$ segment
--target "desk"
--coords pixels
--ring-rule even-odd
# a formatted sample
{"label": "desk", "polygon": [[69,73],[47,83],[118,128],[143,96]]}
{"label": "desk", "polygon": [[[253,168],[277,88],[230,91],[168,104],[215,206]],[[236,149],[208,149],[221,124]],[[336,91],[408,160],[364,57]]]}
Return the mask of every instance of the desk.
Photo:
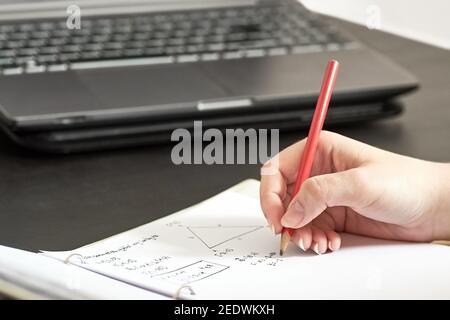
{"label": "desk", "polygon": [[[40,155],[23,150],[13,145],[4,135],[0,135],[0,244],[35,251],[39,249],[50,250],[68,250],[112,235],[148,222],[186,207],[209,197],[244,179],[259,177],[259,165],[219,165],[215,166],[197,165],[174,166],[170,159],[171,145],[65,156]],[[350,30],[364,42],[395,60],[418,77],[422,86],[418,92],[403,98],[407,111],[397,118],[365,125],[340,128],[334,131],[385,149],[412,156],[437,161],[450,161],[450,52],[342,22],[338,22],[345,28]],[[284,147],[305,136],[307,132],[294,132],[282,135],[280,145]]]}

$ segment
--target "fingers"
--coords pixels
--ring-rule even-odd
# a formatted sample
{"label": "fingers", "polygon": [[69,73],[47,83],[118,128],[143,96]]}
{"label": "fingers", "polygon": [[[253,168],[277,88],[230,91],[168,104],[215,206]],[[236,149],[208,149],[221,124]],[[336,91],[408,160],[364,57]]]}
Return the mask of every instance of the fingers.
{"label": "fingers", "polygon": [[280,221],[282,216],[286,210],[288,201],[290,201],[290,197],[286,198],[286,191],[287,185],[295,181],[296,175],[296,169],[303,149],[305,145],[305,140],[303,140],[285,149],[263,166],[261,173],[260,196],[260,201],[261,207],[269,225],[273,227],[274,232],[277,234],[281,232],[282,228]]}
{"label": "fingers", "polygon": [[298,229],[294,230],[292,237],[292,242],[293,242],[300,248],[304,251],[306,251],[310,249],[312,242],[312,230],[311,226],[305,226],[305,227]]}
{"label": "fingers", "polygon": [[341,236],[334,231],[330,230],[325,230],[325,231],[310,224],[299,229],[295,230],[292,236],[292,240],[298,247],[304,251],[308,251],[310,249],[317,254],[323,254],[329,251],[335,251],[339,249],[341,245]]}
{"label": "fingers", "polygon": [[290,204],[286,212],[282,217],[281,224],[285,227],[297,229],[309,223],[329,207],[340,206],[344,206],[354,208],[368,206],[373,200],[373,194],[368,189],[368,178],[363,167],[335,173],[317,176],[307,179],[303,184],[299,192]]}
{"label": "fingers", "polygon": [[313,242],[311,246],[311,249],[317,254],[322,254],[326,252],[327,250],[327,238],[325,232],[317,228],[313,227]]}
{"label": "fingers", "polygon": [[277,234],[281,232],[282,228],[280,221],[281,217],[284,213],[286,208],[283,203],[286,196],[286,183],[284,178],[279,171],[275,175],[264,175],[261,177],[260,192],[260,202],[262,210],[265,216],[268,223],[272,227],[273,232]]}
{"label": "fingers", "polygon": [[329,231],[325,231],[325,234],[327,238],[328,249],[331,251],[335,251],[339,249],[341,245],[341,238],[339,234],[334,231],[330,230]]}

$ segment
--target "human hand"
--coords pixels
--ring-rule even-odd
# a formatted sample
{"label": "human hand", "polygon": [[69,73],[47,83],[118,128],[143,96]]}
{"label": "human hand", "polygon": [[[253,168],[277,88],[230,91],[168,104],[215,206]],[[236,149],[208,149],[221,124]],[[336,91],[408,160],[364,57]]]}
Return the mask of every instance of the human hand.
{"label": "human hand", "polygon": [[300,158],[307,139],[305,139],[287,148],[267,163],[265,168],[278,161],[278,168],[275,173],[261,176],[260,196],[261,206],[266,218],[276,234],[281,232],[283,226],[295,229],[291,240],[305,251],[310,248],[318,254],[339,249],[341,243],[340,232],[344,232],[386,239],[426,242],[436,239],[450,239],[450,165],[420,160],[388,152],[331,132],[322,131],[310,178],[304,182],[295,198],[291,202],[291,194],[296,177]]}

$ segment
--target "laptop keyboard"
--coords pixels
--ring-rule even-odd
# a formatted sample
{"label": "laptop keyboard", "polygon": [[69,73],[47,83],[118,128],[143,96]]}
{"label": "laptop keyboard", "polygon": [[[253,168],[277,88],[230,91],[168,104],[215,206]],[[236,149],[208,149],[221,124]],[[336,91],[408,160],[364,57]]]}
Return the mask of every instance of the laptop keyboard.
{"label": "laptop keyboard", "polygon": [[97,68],[170,63],[179,63],[225,59],[253,58],[267,56],[294,54],[351,48],[356,44],[349,38],[342,34],[334,27],[325,23],[296,3],[286,3],[277,5],[161,13],[107,17],[82,17],[81,29],[68,30],[65,20],[54,20],[18,23],[0,23],[0,74],[4,76],[25,73],[36,73]]}

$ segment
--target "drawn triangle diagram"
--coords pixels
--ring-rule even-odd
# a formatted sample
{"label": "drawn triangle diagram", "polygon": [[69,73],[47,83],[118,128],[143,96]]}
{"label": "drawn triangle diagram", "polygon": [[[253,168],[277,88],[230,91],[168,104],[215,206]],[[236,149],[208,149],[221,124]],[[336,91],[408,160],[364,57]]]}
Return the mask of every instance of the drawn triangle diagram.
{"label": "drawn triangle diagram", "polygon": [[263,226],[223,226],[220,225],[216,226],[191,226],[186,228],[210,249],[229,241],[235,239],[263,228]]}

